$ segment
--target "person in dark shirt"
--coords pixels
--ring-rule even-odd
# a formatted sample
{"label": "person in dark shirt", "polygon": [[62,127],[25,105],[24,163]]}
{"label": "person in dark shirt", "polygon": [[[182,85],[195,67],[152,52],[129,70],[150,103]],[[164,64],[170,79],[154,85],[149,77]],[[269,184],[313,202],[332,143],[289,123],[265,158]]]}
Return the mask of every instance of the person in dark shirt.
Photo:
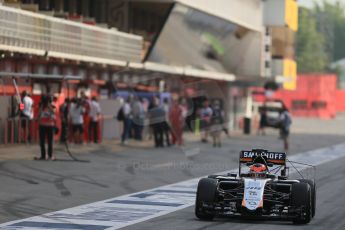
{"label": "person in dark shirt", "polygon": [[[41,151],[41,155],[40,157],[36,157],[33,159],[38,160],[55,160],[55,157],[53,155],[53,144],[54,132],[54,128],[56,124],[56,118],[55,111],[48,96],[43,96],[40,104],[39,119],[39,140]],[[46,153],[45,144],[46,140],[48,144],[48,158],[46,158]]]}
{"label": "person in dark shirt", "polygon": [[281,111],[280,114],[280,133],[282,138],[284,142],[284,150],[287,151],[289,150],[289,143],[290,127],[292,123],[292,119],[288,109],[284,106]]}
{"label": "person in dark shirt", "polygon": [[159,98],[155,97],[153,100],[149,110],[150,125],[152,126],[153,130],[155,147],[164,147],[163,141],[164,139],[163,135],[164,133],[164,124],[166,116],[164,109],[160,104]]}
{"label": "person in dark shirt", "polygon": [[68,98],[67,97],[62,105],[61,105],[59,110],[60,110],[61,128],[60,139],[60,143],[64,143],[67,141],[68,133],[68,119],[69,109],[70,99]]}
{"label": "person in dark shirt", "polygon": [[260,109],[260,120],[259,124],[258,135],[265,135],[265,128],[267,125],[267,109],[264,107]]}

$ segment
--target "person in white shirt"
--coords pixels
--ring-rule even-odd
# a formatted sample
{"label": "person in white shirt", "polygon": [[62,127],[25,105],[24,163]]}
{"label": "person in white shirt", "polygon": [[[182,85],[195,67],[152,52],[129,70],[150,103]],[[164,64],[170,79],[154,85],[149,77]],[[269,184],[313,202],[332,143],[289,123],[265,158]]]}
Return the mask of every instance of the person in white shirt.
{"label": "person in white shirt", "polygon": [[99,123],[101,112],[101,108],[99,103],[96,97],[92,97],[92,99],[90,105],[89,118],[90,116],[89,135],[89,141],[91,142],[93,136],[93,141],[94,143],[98,143],[99,138],[98,137],[99,127]]}
{"label": "person in white shirt", "polygon": [[24,91],[22,94],[22,102],[24,106],[24,109],[21,111],[20,116],[21,120],[21,124],[23,131],[23,133],[22,131],[24,141],[28,140],[29,142],[30,140],[30,132],[31,122],[33,118],[33,104],[34,106],[33,99],[32,99],[27,91]]}
{"label": "person in white shirt", "polygon": [[83,137],[82,135],[84,131],[83,126],[84,121],[83,117],[84,109],[82,105],[81,106],[81,101],[78,99],[73,99],[72,103],[70,107],[69,113],[69,117],[72,125],[72,130],[75,143],[82,144],[83,142]]}
{"label": "person in white shirt", "polygon": [[23,115],[28,118],[31,119],[33,118],[33,99],[32,99],[27,91],[24,91],[23,93],[23,97],[22,101],[24,105],[24,108],[22,112]]}

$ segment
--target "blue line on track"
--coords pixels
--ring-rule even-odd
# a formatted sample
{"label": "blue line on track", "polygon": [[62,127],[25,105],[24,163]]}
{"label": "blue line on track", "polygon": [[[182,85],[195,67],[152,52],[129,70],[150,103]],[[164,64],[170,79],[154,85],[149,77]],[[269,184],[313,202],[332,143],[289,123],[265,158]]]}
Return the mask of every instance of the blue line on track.
{"label": "blue line on track", "polygon": [[148,192],[141,193],[133,195],[130,197],[143,198],[147,198],[147,197],[161,193],[179,194],[188,194],[195,195],[196,192],[194,191],[184,191],[168,190],[161,190],[157,189],[159,190],[155,190]]}
{"label": "blue line on track", "polygon": [[109,228],[109,226],[91,225],[74,224],[64,223],[54,223],[38,222],[24,221],[22,222],[21,222],[10,225],[12,227],[28,227],[32,228],[49,229],[60,229],[87,230],[103,230]]}
{"label": "blue line on track", "polygon": [[127,204],[132,205],[130,204],[139,205],[143,205],[160,206],[177,207],[184,205],[185,204],[173,203],[160,202],[148,201],[142,201],[124,200],[113,200],[106,203],[121,204]]}

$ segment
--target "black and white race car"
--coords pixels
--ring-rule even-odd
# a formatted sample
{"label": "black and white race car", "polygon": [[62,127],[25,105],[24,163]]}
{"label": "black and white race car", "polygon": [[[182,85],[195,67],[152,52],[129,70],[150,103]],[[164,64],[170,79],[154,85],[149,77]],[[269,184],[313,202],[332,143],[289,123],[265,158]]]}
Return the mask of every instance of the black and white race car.
{"label": "black and white race car", "polygon": [[[315,215],[316,189],[315,181],[306,179],[288,179],[287,173],[288,169],[286,165],[286,154],[278,152],[270,152],[266,150],[255,149],[251,151],[241,151],[239,161],[239,174],[215,175],[211,175],[206,178],[201,179],[198,184],[195,206],[195,214],[199,219],[206,220],[211,220],[217,216],[233,216],[253,218],[265,218],[283,220],[289,220],[296,224],[306,224],[310,222]],[[247,172],[242,172],[244,166],[248,168]]]}

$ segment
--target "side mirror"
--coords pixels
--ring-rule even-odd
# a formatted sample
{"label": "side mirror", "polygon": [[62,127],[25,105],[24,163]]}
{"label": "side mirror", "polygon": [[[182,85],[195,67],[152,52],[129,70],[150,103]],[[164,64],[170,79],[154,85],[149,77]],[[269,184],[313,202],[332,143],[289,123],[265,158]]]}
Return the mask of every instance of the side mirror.
{"label": "side mirror", "polygon": [[286,177],[290,176],[289,175],[289,167],[285,167],[285,168],[281,170],[281,176]]}
{"label": "side mirror", "polygon": [[237,174],[235,173],[228,173],[227,176],[234,177],[236,178],[237,176]]}
{"label": "side mirror", "polygon": [[285,176],[278,176],[278,180],[286,180],[288,178]]}

